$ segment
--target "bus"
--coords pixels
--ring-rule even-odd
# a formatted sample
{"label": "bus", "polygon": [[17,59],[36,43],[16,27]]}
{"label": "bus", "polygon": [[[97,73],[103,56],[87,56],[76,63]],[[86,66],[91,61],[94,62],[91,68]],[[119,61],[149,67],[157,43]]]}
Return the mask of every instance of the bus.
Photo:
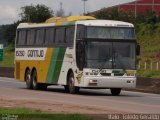
{"label": "bus", "polygon": [[57,17],[48,19],[45,23],[38,24],[30,23],[20,23],[17,29],[16,41],[15,56],[15,73],[14,71],[15,79],[18,80],[25,81],[28,89],[41,89],[45,90],[47,86],[54,85],[60,85],[64,86],[66,92],[73,94],[79,92],[80,88],[95,89],[110,89],[112,95],[117,96],[120,94],[122,88],[136,88],[136,55],[139,55],[140,48],[136,41],[134,25],[130,23],[120,21],[106,20],[98,20],[93,17],[89,16],[69,16],[71,17],[61,18]]}

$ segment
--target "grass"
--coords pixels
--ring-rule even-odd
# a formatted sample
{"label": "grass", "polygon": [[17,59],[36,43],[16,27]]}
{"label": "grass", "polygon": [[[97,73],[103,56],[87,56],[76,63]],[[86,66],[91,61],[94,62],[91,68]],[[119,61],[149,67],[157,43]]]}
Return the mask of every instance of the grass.
{"label": "grass", "polygon": [[40,110],[34,111],[36,110],[32,110],[25,108],[0,108],[0,119],[6,117],[13,117],[17,119],[15,120],[91,120],[91,118],[86,118],[88,117],[78,114],[54,114],[38,111]]}
{"label": "grass", "polygon": [[[155,54],[158,53],[160,50],[160,43],[159,45],[160,41],[160,24],[150,25],[152,24],[141,24],[143,25],[138,25],[140,26],[138,31],[137,32],[137,39],[140,44],[142,49],[141,49],[142,54],[141,55],[143,60],[143,56],[144,57],[149,53],[153,55],[157,55]],[[148,57],[150,57],[150,56],[146,56]]]}
{"label": "grass", "polygon": [[14,51],[11,51],[6,48],[4,50],[4,54],[3,61],[0,61],[0,67],[14,67]]}
{"label": "grass", "polygon": [[138,77],[151,78],[160,78],[160,72],[155,70],[145,70],[142,68],[137,70],[138,74]]}
{"label": "grass", "polygon": [[[147,66],[150,65],[151,62],[155,64],[155,63],[160,61],[160,24],[153,24],[155,25],[149,24],[139,24],[139,26],[136,31],[138,43],[140,44],[141,48],[141,54],[139,58],[141,63],[143,63],[143,66],[145,62],[147,62]],[[144,68],[142,68],[138,70],[138,75],[139,77],[154,78],[160,78],[160,71],[156,71],[155,68],[156,68],[154,64],[154,70],[148,70],[150,69],[149,67],[146,71]]]}

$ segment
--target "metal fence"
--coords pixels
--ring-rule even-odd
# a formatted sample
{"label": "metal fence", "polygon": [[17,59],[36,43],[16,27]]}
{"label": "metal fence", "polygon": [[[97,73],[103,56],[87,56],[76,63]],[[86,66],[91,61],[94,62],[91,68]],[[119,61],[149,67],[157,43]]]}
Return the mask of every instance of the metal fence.
{"label": "metal fence", "polygon": [[155,70],[160,71],[160,62],[156,62],[148,61],[150,62],[147,61],[143,62],[139,61],[138,64],[138,68],[141,69],[142,68],[146,70]]}

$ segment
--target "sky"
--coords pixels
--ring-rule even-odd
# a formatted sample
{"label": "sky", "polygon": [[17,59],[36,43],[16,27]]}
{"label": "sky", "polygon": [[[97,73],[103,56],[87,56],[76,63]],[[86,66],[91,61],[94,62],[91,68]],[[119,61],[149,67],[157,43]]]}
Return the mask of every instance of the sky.
{"label": "sky", "polygon": [[[79,15],[83,14],[84,9],[84,3],[81,1],[83,0],[0,0],[0,25],[7,24],[11,24],[16,21],[20,19],[19,14],[21,13],[21,9],[20,8],[25,6],[27,5],[31,5],[31,4],[35,5],[39,4],[43,4],[49,7],[55,12],[60,8],[60,3],[61,1],[63,6],[62,6],[64,10],[66,15],[70,13],[72,13],[72,15]],[[92,12],[98,10],[102,8],[116,5],[128,2],[135,1],[133,0],[88,0],[86,3],[86,11],[88,12]]]}

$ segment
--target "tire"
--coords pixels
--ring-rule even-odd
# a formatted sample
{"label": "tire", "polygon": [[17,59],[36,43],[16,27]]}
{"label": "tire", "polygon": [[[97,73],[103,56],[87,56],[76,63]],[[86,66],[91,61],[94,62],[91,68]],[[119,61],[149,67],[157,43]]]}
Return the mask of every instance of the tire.
{"label": "tire", "polygon": [[31,78],[31,73],[29,69],[25,72],[25,80],[27,89],[33,89],[33,86]]}
{"label": "tire", "polygon": [[33,86],[33,89],[36,90],[46,90],[47,89],[47,85],[38,83],[37,80],[38,80],[37,77],[37,71],[35,69],[32,74],[32,80],[33,84],[32,82]]}
{"label": "tire", "polygon": [[110,91],[111,89],[111,94],[114,96],[119,96],[121,92],[121,88],[111,88]]}
{"label": "tire", "polygon": [[68,85],[65,85],[64,88],[66,93],[69,93],[69,89]]}
{"label": "tire", "polygon": [[75,82],[73,73],[71,72],[68,77],[66,89],[67,92],[67,89],[70,94],[74,94],[79,92],[80,88],[75,86],[74,84]]}

